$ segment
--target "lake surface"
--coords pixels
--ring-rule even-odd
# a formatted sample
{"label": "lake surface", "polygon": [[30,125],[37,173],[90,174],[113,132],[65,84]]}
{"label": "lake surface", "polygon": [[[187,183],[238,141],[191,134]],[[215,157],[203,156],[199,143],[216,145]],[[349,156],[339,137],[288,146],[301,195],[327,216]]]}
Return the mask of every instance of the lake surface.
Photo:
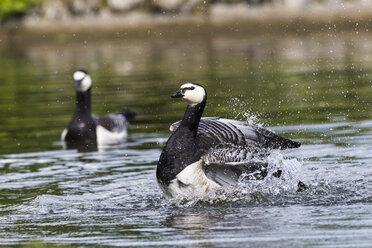
{"label": "lake surface", "polygon": [[[114,39],[97,41],[93,39],[79,40],[69,39],[51,43],[47,38],[32,44],[2,44],[0,51],[0,244],[7,246],[29,245],[39,247],[55,244],[64,246],[201,247],[372,247],[372,53],[371,36],[367,33],[338,33],[331,31],[314,35],[252,36],[238,35],[234,36],[214,35],[143,39],[137,39],[119,36]],[[283,136],[303,142],[302,148],[272,153],[270,157],[271,165],[283,168],[283,180],[268,178],[262,181],[256,181],[203,198],[186,201],[168,200],[156,184],[155,169],[161,150],[170,134],[169,125],[182,117],[186,105],[169,97],[181,84],[191,81],[203,84],[208,92],[208,102],[204,116],[220,116],[242,120],[268,128]],[[103,148],[96,152],[80,153],[75,150],[63,150],[59,136],[73,115],[75,94],[72,74],[78,68],[87,68],[93,79],[93,112],[98,114],[113,113],[124,108],[134,110],[139,114],[130,130],[127,142],[116,146]],[[309,189],[303,192],[295,192],[298,179],[309,185]]]}

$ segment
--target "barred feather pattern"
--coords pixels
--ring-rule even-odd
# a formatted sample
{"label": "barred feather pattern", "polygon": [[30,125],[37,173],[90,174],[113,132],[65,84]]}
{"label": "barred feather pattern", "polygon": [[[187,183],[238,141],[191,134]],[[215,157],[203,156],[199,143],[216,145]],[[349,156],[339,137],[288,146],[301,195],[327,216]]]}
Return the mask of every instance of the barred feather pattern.
{"label": "barred feather pattern", "polygon": [[[296,148],[300,146],[301,144],[295,141],[290,140],[280,136],[266,129],[255,126],[239,121],[215,117],[206,117],[200,119],[197,136],[199,145],[202,148],[208,149],[222,143],[229,143],[238,146],[245,147],[249,149],[260,148],[277,149]],[[180,126],[180,121],[179,121],[171,125],[170,130],[174,131]]]}
{"label": "barred feather pattern", "polygon": [[253,180],[262,179],[267,176],[267,168],[268,164],[264,157],[260,157],[257,153],[251,152],[243,147],[240,147],[223,145],[209,150],[206,154],[201,157],[201,161],[203,162],[205,174],[208,178],[222,186],[235,185],[241,180]]}
{"label": "barred feather pattern", "polygon": [[222,146],[214,148],[211,149],[204,155],[201,158],[206,165],[215,164],[222,164],[238,162],[251,161],[254,157],[253,153],[248,151],[248,150],[241,147],[237,147],[233,146],[231,147]]}

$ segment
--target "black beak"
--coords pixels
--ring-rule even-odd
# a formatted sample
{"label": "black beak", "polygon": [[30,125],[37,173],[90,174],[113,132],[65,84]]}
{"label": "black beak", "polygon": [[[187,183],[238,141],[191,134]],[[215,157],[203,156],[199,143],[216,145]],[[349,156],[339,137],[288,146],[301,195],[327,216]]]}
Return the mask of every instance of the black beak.
{"label": "black beak", "polygon": [[178,90],[171,95],[171,98],[182,98],[184,96],[182,92],[182,89],[180,89]]}
{"label": "black beak", "polygon": [[75,86],[76,88],[80,88],[82,83],[82,80],[75,80]]}

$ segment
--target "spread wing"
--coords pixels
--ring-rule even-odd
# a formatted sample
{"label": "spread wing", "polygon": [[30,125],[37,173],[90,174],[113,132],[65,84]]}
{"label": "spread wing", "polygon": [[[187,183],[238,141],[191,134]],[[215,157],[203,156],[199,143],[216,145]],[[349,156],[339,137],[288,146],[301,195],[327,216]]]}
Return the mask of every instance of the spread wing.
{"label": "spread wing", "polygon": [[263,179],[267,174],[267,168],[268,164],[264,161],[258,158],[255,158],[255,154],[250,152],[244,148],[224,145],[209,150],[206,154],[201,157],[204,165],[204,169],[206,176],[210,179],[223,186],[232,185],[236,185],[241,180]]}
{"label": "spread wing", "polygon": [[[204,118],[201,118],[198,129],[198,139],[200,147],[210,148],[222,143],[229,143],[238,146],[253,148],[283,149],[300,147],[300,143],[280,136],[266,129],[248,124],[244,122],[216,117],[208,117]],[[171,125],[170,130],[174,131],[180,126],[180,120]]]}

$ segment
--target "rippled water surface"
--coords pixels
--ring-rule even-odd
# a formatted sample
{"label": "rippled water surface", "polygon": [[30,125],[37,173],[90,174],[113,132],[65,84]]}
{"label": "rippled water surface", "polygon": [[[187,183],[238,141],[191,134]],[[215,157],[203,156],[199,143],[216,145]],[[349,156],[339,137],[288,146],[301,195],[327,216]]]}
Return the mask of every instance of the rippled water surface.
{"label": "rippled water surface", "polygon": [[[288,35],[281,37],[208,36],[204,37],[139,39],[119,38],[109,41],[73,40],[63,44],[43,41],[27,45],[9,44],[0,49],[0,244],[6,246],[55,244],[80,246],[225,247],[371,247],[372,241],[372,58],[371,35],[354,33],[339,35],[322,34],[309,36]],[[204,116],[220,116],[248,121],[269,128],[282,135],[302,142],[302,148],[273,153],[270,158],[271,164],[283,168],[283,179],[268,178],[262,181],[255,181],[224,192],[215,192],[206,198],[184,201],[168,200],[158,188],[155,178],[155,169],[161,150],[169,135],[168,126],[182,117],[186,104],[170,99],[169,95],[183,83],[189,81],[199,82],[206,86],[208,93],[208,104]],[[93,112],[100,114],[118,111],[124,108],[135,110],[138,114],[137,120],[130,130],[127,142],[117,146],[103,148],[96,152],[80,153],[74,150],[63,150],[59,139],[61,131],[68,123],[74,108],[73,71],[78,68],[85,68],[90,71],[93,79]],[[305,192],[296,192],[296,183],[299,179],[310,186]]]}

